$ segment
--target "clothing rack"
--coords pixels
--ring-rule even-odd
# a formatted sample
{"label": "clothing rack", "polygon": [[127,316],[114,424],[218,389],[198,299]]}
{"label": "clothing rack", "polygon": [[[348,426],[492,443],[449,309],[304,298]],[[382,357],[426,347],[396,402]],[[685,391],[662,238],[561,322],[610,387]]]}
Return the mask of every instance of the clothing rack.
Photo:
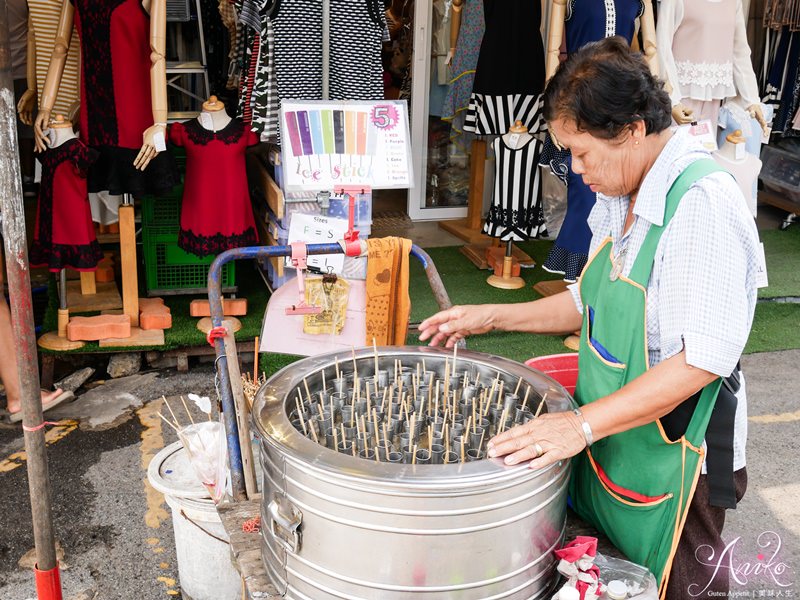
{"label": "clothing rack", "polygon": [[763,21],[765,28],[778,29],[787,26],[794,32],[800,30],[800,0],[766,0],[764,7]]}

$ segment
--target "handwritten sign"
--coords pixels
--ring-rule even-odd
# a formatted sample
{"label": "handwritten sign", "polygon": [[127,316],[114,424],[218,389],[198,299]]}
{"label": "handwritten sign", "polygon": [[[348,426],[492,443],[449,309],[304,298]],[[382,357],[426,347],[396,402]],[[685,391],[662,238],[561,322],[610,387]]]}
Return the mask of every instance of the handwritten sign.
{"label": "handwritten sign", "polygon": [[[309,244],[330,243],[335,243],[342,239],[348,230],[348,220],[302,213],[294,213],[291,218],[288,237],[289,243],[302,242]],[[335,254],[333,255],[309,255],[307,259],[308,266],[317,269],[322,273],[341,273],[344,265],[344,254]],[[287,257],[286,266],[291,267],[291,260]]]}
{"label": "handwritten sign", "polygon": [[408,188],[412,181],[410,142],[406,101],[324,102],[283,100],[281,108],[282,159],[286,191],[312,190],[332,190],[344,186],[367,186],[371,188]]}

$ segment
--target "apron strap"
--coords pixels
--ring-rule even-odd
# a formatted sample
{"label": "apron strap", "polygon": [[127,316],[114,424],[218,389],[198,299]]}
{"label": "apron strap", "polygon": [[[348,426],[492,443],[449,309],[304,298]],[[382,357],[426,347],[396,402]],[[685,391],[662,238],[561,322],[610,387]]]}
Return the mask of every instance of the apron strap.
{"label": "apron strap", "polygon": [[664,220],[662,226],[651,226],[637,255],[636,261],[632,268],[629,278],[646,289],[651,272],[654,259],[661,236],[674,215],[683,197],[697,181],[715,172],[727,172],[711,158],[696,160],[683,170],[673,183],[666,196]]}

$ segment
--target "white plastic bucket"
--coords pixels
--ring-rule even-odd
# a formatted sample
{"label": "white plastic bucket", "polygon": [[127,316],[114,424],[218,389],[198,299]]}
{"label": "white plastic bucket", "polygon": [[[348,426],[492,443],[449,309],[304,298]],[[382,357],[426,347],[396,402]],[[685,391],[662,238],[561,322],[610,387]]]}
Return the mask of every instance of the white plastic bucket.
{"label": "white plastic bucket", "polygon": [[232,563],[228,538],[214,505],[207,492],[195,475],[181,441],[166,447],[155,456],[148,467],[148,479],[153,487],[165,495],[165,500],[171,509],[182,597],[188,600],[238,600],[241,596],[241,577]]}

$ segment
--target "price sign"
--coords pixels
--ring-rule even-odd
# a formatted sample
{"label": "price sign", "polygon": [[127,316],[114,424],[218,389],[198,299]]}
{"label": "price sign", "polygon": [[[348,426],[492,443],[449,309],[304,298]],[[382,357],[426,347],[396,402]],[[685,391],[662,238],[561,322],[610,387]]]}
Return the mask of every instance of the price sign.
{"label": "price sign", "polygon": [[[303,242],[307,244],[333,243],[337,242],[343,238],[348,229],[348,220],[301,213],[294,213],[291,218],[288,239],[288,243]],[[316,269],[323,273],[334,273],[338,274],[342,272],[344,263],[344,254],[335,254],[333,255],[308,255],[307,260],[308,266]],[[287,257],[286,266],[291,267],[291,260]]]}

